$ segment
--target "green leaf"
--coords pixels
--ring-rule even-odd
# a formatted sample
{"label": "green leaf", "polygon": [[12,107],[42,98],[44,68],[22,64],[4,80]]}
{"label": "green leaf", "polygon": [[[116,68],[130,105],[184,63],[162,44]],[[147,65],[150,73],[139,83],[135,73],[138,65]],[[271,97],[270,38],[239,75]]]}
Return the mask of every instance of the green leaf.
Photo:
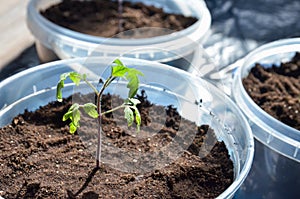
{"label": "green leaf", "polygon": [[117,65],[113,66],[112,67],[112,71],[111,76],[114,77],[124,77],[124,75],[128,72],[128,68],[118,59],[116,59],[112,62]]}
{"label": "green leaf", "polygon": [[80,116],[80,112],[79,109],[77,109],[73,111],[73,116],[72,120],[73,124],[77,127],[79,127]]}
{"label": "green leaf", "polygon": [[76,103],[74,104],[69,108],[68,112],[64,114],[63,119],[63,121],[67,121],[65,120],[70,119],[72,120],[73,116],[74,112],[73,114],[74,110],[78,110],[79,108],[79,104]]}
{"label": "green leaf", "polygon": [[129,103],[131,103],[131,105],[136,106],[136,105],[141,103],[138,99],[132,98],[128,98]]}
{"label": "green leaf", "polygon": [[120,59],[115,59],[113,62],[114,64],[122,66],[125,66]]}
{"label": "green leaf", "polygon": [[64,81],[60,80],[57,85],[56,92],[56,99],[60,102],[62,102],[62,97],[63,99],[62,94],[62,90],[64,87]]}
{"label": "green leaf", "polygon": [[56,96],[57,100],[61,102],[62,100],[62,90],[64,87],[64,82],[69,75],[69,73],[64,73],[60,75],[60,79],[57,85]]}
{"label": "green leaf", "polygon": [[130,107],[134,109],[135,119],[137,126],[137,131],[140,131],[141,120],[141,116],[139,111],[137,107],[136,106],[132,106],[134,107]]}
{"label": "green leaf", "polygon": [[129,126],[131,126],[132,125],[134,120],[134,116],[133,112],[129,106],[126,106],[124,109],[124,115],[127,121],[128,125]]}
{"label": "green leaf", "polygon": [[128,68],[126,66],[122,65],[117,65],[112,67],[112,72],[111,76],[116,77],[124,77],[124,75],[128,72]]}
{"label": "green leaf", "polygon": [[67,72],[69,73],[64,73],[60,75],[60,79],[57,85],[56,94],[56,96],[57,100],[61,102],[62,100],[62,90],[64,87],[64,83],[65,81],[68,77],[78,86],[82,77],[79,73],[75,72]]}
{"label": "green leaf", "polygon": [[77,128],[72,122],[69,124],[70,129],[70,133],[73,134],[76,132]]}
{"label": "green leaf", "polygon": [[130,68],[130,69],[127,73],[125,77],[126,77],[127,81],[128,81],[127,88],[129,88],[128,98],[133,98],[136,94],[138,90],[139,86],[139,80],[138,76],[143,76],[143,73],[133,68]]}
{"label": "green leaf", "polygon": [[86,114],[87,113],[90,117],[94,118],[98,118],[99,114],[98,116],[97,107],[95,104],[91,103],[87,103],[85,104],[84,104],[83,108]]}
{"label": "green leaf", "polygon": [[69,74],[69,78],[74,82],[76,86],[78,86],[80,82],[83,77],[81,76],[82,75],[76,72],[70,72]]}
{"label": "green leaf", "polygon": [[66,121],[72,117],[73,113],[70,111],[69,111],[63,115],[63,119],[61,120]]}
{"label": "green leaf", "polygon": [[65,81],[63,80],[67,80],[66,79],[69,75],[69,73],[64,73],[60,75],[60,80]]}
{"label": "green leaf", "polygon": [[80,117],[79,104],[76,103],[74,104],[69,108],[68,112],[64,114],[63,119],[63,121],[65,121],[69,119],[71,120],[71,122],[69,126],[70,126],[70,133],[72,134],[76,131],[79,126]]}
{"label": "green leaf", "polygon": [[112,67],[112,71],[111,76],[114,77],[124,77],[128,81],[127,88],[129,88],[129,90],[128,97],[131,98],[135,96],[138,90],[139,84],[139,80],[138,76],[143,76],[143,73],[138,70],[133,68],[129,68],[124,65],[119,59],[115,59],[113,63],[117,65],[113,66]]}

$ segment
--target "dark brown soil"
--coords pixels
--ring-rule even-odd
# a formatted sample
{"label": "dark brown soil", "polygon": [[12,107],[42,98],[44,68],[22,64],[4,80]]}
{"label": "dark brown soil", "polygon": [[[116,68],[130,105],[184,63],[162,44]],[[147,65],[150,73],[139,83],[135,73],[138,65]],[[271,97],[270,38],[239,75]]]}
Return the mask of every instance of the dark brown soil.
{"label": "dark brown soil", "polygon": [[[124,2],[123,7],[121,29],[119,25],[120,18],[118,10],[118,1],[104,0],[81,1],[73,0],[65,0],[42,11],[41,14],[54,23],[66,28],[79,32],[96,36],[107,37],[113,37],[121,32],[138,28],[149,27],[155,27],[168,29],[174,31],[178,31],[187,28],[196,22],[198,18],[190,17],[186,17],[182,15],[165,13],[161,8],[157,8],[153,6],[149,6],[139,3],[134,4],[129,2]],[[170,31],[163,32],[161,31],[157,32],[153,31],[148,31],[140,33],[135,32],[128,35],[123,34],[116,37],[144,38],[156,36],[170,33]]]}
{"label": "dark brown soil", "polygon": [[[168,114],[163,127],[154,118],[160,118],[161,113],[152,111],[151,117],[148,113],[150,109],[160,111],[162,107],[154,105],[147,101],[145,95],[138,96],[142,102],[140,109],[143,119],[141,131],[130,134],[123,118],[112,115],[103,118],[103,143],[102,154],[108,153],[118,156],[112,151],[105,150],[108,143],[128,151],[140,151],[144,152],[157,151],[176,138],[179,126],[187,135],[182,136],[193,137],[193,142],[177,159],[161,168],[144,173],[129,173],[114,169],[103,163],[100,169],[95,169],[94,149],[95,145],[91,147],[84,142],[80,134],[84,132],[91,137],[95,137],[95,130],[91,129],[94,120],[87,117],[82,118],[80,131],[74,135],[69,135],[67,123],[61,121],[62,116],[71,104],[71,98],[66,99],[61,103],[53,102],[34,112],[25,111],[25,113],[14,118],[11,124],[0,129],[0,165],[1,169],[0,188],[0,195],[7,199],[14,198],[126,198],[214,198],[226,189],[233,181],[233,164],[224,143],[215,140],[213,130],[206,125],[198,127],[193,123],[180,117],[174,107],[170,106],[162,108]],[[208,136],[214,139],[213,145],[203,149],[199,147]],[[111,104],[112,96],[106,95],[103,99],[103,109],[111,108],[106,104]],[[206,151],[207,155],[202,158],[198,155]],[[125,159],[128,164],[132,164],[132,159]],[[114,97],[114,102],[118,102],[122,99]],[[205,150],[213,147],[209,152]],[[94,138],[90,138],[92,143]],[[180,134],[179,138],[183,138]]]}
{"label": "dark brown soil", "polygon": [[296,129],[300,130],[300,53],[296,53],[290,62],[283,63],[279,66],[274,65],[271,67],[267,68],[258,63],[251,70],[248,76],[243,79],[243,84],[246,90],[255,102],[257,104],[264,110],[271,115],[286,124]]}

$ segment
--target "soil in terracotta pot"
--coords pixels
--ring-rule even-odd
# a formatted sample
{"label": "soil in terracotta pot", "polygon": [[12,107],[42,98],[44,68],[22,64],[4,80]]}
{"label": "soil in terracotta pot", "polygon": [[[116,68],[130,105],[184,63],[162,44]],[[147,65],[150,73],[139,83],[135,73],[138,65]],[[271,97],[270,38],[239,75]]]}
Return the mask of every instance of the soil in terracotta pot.
{"label": "soil in terracotta pot", "polygon": [[83,1],[65,0],[58,4],[52,6],[40,12],[42,15],[54,23],[66,28],[79,32],[96,36],[107,37],[112,37],[121,32],[138,28],[149,27],[165,28],[167,32],[157,31],[159,32],[153,31],[133,32],[131,31],[126,34],[121,34],[116,37],[124,38],[146,38],[171,33],[167,29],[174,31],[178,31],[187,28],[196,22],[197,18],[184,16],[177,14],[165,13],[162,9],[140,3],[123,2],[123,7],[121,29],[119,25],[120,16],[118,10],[118,1],[102,0]]}
{"label": "soil in terracotta pot", "polygon": [[[71,104],[71,98],[66,99],[61,103],[53,102],[33,112],[27,112],[14,118],[11,124],[0,129],[0,165],[1,169],[0,184],[0,195],[7,199],[14,198],[139,198],[214,198],[226,189],[233,181],[233,164],[228,154],[225,144],[216,140],[212,129],[208,125],[197,126],[193,123],[181,117],[173,106],[163,107],[151,104],[144,93],[138,97],[142,102],[139,108],[142,115],[142,127],[139,133],[134,131],[130,134],[124,118],[113,115],[109,115],[103,118],[103,141],[102,155],[115,151],[106,151],[108,143],[116,147],[128,151],[139,151],[143,152],[156,151],[167,145],[177,136],[177,140],[183,137],[177,133],[179,127],[186,132],[185,136],[193,135],[192,144],[180,154],[180,157],[161,168],[144,173],[129,173],[114,169],[104,163],[98,170],[94,169],[95,163],[94,152],[87,142],[83,142],[80,134],[85,131],[92,143],[96,130],[92,128],[95,120],[86,117],[82,117],[80,132],[70,135],[68,131],[68,124],[61,121],[62,116]],[[106,95],[103,98],[103,109],[108,109],[112,101],[116,102],[123,101],[119,98]],[[155,119],[161,117],[161,107],[167,114],[164,126]],[[203,142],[209,135],[212,139],[210,148],[201,147]],[[125,159],[124,162],[132,163],[132,159]],[[206,153],[205,157],[200,158],[201,153]],[[150,109],[155,110],[149,114]]]}
{"label": "soil in terracotta pot", "polygon": [[280,66],[273,65],[272,67],[266,67],[258,63],[251,70],[248,76],[243,79],[243,84],[246,90],[253,100],[264,110],[271,115],[277,119],[290,126],[296,129],[300,130],[300,54],[298,51],[293,58],[289,62],[281,63]]}

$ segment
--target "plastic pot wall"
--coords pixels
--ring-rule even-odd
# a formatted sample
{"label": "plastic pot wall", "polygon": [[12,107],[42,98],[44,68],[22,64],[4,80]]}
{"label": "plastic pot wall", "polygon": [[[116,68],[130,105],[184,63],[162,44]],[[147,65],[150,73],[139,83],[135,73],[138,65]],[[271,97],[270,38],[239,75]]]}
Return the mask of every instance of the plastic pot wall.
{"label": "plastic pot wall", "polygon": [[[190,63],[196,64],[198,61],[199,47],[208,34],[211,23],[211,15],[203,0],[191,0],[187,1],[173,0],[129,0],[132,2],[141,2],[163,8],[165,12],[181,14],[198,18],[198,21],[191,26],[183,30],[166,35],[142,39],[126,39],[98,37],[84,34],[64,28],[53,23],[42,16],[39,12],[41,9],[45,9],[51,5],[59,2],[62,0],[31,0],[28,6],[27,13],[27,25],[36,39],[36,46],[38,54],[42,62],[52,61],[58,58],[62,59],[92,56],[117,57],[121,56],[133,58],[137,58],[165,63],[181,68],[185,70],[189,70]],[[146,27],[145,29],[153,29],[153,31],[160,31],[165,32],[165,29],[153,28]],[[140,31],[138,29],[130,31]]]}
{"label": "plastic pot wall", "polygon": [[255,63],[259,63],[266,67],[272,66],[273,64],[278,65],[282,62],[290,61],[297,51],[300,51],[300,38],[279,40],[262,46],[253,51],[245,58],[243,66],[238,69],[235,75],[233,83],[232,92],[233,97],[239,107],[247,117],[253,132],[255,139],[255,156],[252,169],[240,192],[240,198],[296,198],[299,196],[300,176],[300,131],[292,128],[274,118],[261,109],[251,98],[247,93],[242,84],[242,78],[246,77]]}
{"label": "plastic pot wall", "polygon": [[[217,138],[224,141],[229,150],[230,156],[234,163],[234,170],[235,174],[234,181],[218,198],[230,198],[234,196],[246,177],[251,167],[254,150],[252,133],[249,125],[242,114],[230,98],[211,84],[204,80],[196,76],[182,70],[162,64],[141,60],[123,58],[122,61],[128,66],[135,67],[143,72],[145,76],[141,78],[141,89],[145,89],[148,94],[149,100],[157,104],[166,105],[173,104],[179,111],[182,116],[199,124],[208,124],[215,130]],[[0,106],[5,108],[0,109],[0,126],[8,124],[17,113],[22,113],[24,109],[33,110],[37,109],[39,106],[44,105],[51,101],[55,100],[55,90],[57,82],[61,73],[76,70],[83,73],[88,73],[90,78],[94,76],[97,80],[100,76],[106,77],[110,71],[107,67],[114,60],[111,58],[94,58],[84,59],[63,60],[38,66],[24,71],[9,78],[0,83],[0,95],[3,96],[0,100]],[[66,83],[66,97],[74,92],[72,84]],[[111,92],[118,94],[122,96],[127,94],[126,90],[117,91],[113,85]],[[194,102],[201,100],[201,106]]]}

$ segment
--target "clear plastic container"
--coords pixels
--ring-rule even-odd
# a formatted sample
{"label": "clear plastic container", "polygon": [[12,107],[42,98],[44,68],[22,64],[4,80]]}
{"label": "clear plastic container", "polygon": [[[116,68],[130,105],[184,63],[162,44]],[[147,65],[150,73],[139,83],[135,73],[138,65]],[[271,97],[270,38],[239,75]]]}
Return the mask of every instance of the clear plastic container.
{"label": "clear plastic container", "polygon": [[243,66],[236,71],[232,87],[232,94],[234,99],[239,107],[248,119],[255,138],[255,156],[253,166],[249,176],[243,186],[240,194],[240,198],[298,198],[300,193],[300,131],[290,127],[269,115],[256,104],[247,93],[242,84],[242,78],[246,77],[255,63],[259,63],[266,67],[270,67],[273,64],[280,65],[280,63],[290,61],[297,51],[300,51],[300,38],[280,40],[266,44],[258,48],[252,52],[245,58]]}
{"label": "clear plastic container", "polygon": [[[224,141],[229,151],[231,158],[234,163],[234,170],[235,174],[234,181],[218,198],[232,198],[246,177],[251,167],[254,151],[252,132],[249,125],[240,111],[232,101],[232,100],[214,86],[206,81],[192,74],[171,66],[149,61],[126,58],[120,59],[128,66],[135,67],[143,72],[144,76],[141,79],[141,89],[145,89],[149,100],[157,104],[164,105],[172,104],[177,108],[182,116],[199,124],[208,124],[215,130],[217,138]],[[7,79],[0,83],[0,106],[7,105],[0,112],[0,126],[8,124],[17,113],[22,113],[24,109],[33,110],[51,101],[55,100],[56,85],[61,73],[76,70],[82,73],[88,73],[88,77],[95,77],[96,83],[98,82],[99,75],[106,77],[110,70],[106,67],[114,60],[110,58],[98,58],[94,57],[87,59],[78,58],[71,60],[64,60],[42,65],[26,70]],[[127,94],[126,89],[116,90],[117,86],[122,86],[122,80],[110,88],[109,92],[117,93],[122,96]],[[73,89],[73,85],[67,81],[65,91],[65,97],[77,91]],[[79,87],[80,91],[87,92],[86,87]]]}
{"label": "clear plastic container", "polygon": [[[187,1],[175,0],[128,0],[132,2],[142,2],[149,5],[154,5],[163,8],[165,12],[181,14],[188,16],[193,16],[199,19],[196,23],[185,29],[177,32],[158,28],[146,28],[157,32],[160,31],[164,32],[168,31],[174,32],[167,35],[141,39],[126,39],[98,37],[80,33],[64,28],[53,23],[42,16],[39,11],[61,1],[62,0],[31,0],[28,6],[27,13],[27,25],[36,39],[36,46],[38,54],[42,62],[53,61],[56,57],[63,59],[78,57],[97,56],[108,56],[117,57],[121,56],[133,58],[137,58],[166,63],[179,67],[184,67],[187,65],[181,58],[183,57],[190,62],[197,62],[197,50],[200,44],[207,36],[211,23],[211,17],[204,0],[191,0]],[[143,31],[143,29],[137,29],[131,31]]]}

